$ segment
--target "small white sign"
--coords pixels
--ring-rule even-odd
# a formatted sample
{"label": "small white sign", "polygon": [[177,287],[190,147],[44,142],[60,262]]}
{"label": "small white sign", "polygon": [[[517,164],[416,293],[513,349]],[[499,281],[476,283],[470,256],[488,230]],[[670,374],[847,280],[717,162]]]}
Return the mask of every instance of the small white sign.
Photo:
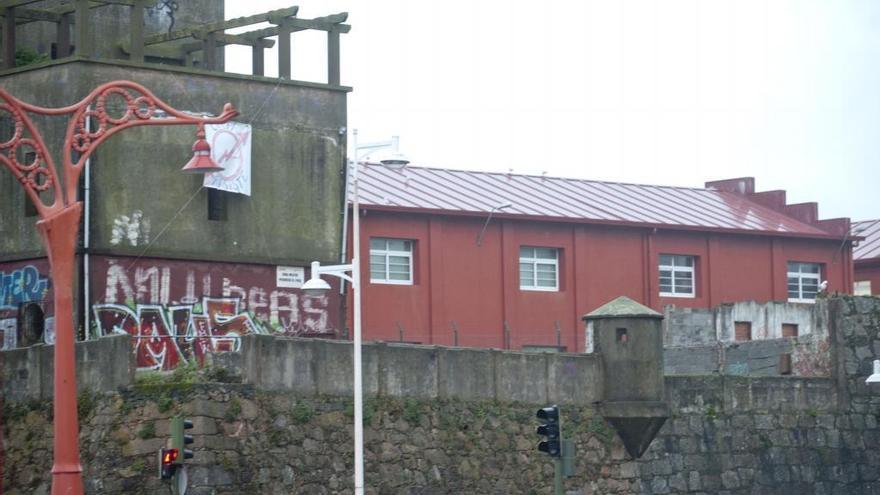
{"label": "small white sign", "polygon": [[304,283],[305,273],[305,269],[302,267],[298,267],[276,266],[276,286],[280,288],[301,288]]}

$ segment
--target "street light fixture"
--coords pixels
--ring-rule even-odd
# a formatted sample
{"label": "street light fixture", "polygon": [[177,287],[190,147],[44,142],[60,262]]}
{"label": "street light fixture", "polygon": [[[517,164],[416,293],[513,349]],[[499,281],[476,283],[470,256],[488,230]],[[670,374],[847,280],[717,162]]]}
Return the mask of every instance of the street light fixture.
{"label": "street light fixture", "polygon": [[[353,304],[353,356],[354,420],[354,495],[364,495],[363,395],[362,376],[362,332],[360,274],[360,237],[358,173],[360,159],[366,155],[357,155],[360,150],[371,150],[392,147],[392,154],[379,162],[390,169],[401,169],[410,161],[398,151],[399,138],[395,135],[391,140],[364,144],[359,146],[357,142],[358,131],[354,129],[353,134],[354,159],[349,168],[351,174],[352,222],[352,241],[353,249],[350,263],[322,267],[318,261],[311,262],[311,277],[301,288],[307,295],[321,295],[330,289],[330,285],[319,276],[324,275],[331,275],[347,281],[351,284]],[[343,251],[345,243],[343,236]]]}
{"label": "street light fixture", "polygon": [[[82,469],[79,453],[72,290],[77,235],[82,216],[83,204],[77,198],[79,179],[87,161],[98,146],[111,136],[128,128],[144,125],[198,125],[198,139],[193,148],[195,155],[184,171],[211,171],[216,166],[210,158],[210,147],[204,139],[204,125],[225,123],[238,114],[231,104],[226,104],[221,115],[214,117],[199,117],[179,111],[159,99],[143,86],[129,81],[115,81],[99,86],[77,104],[60,108],[46,108],[22,102],[0,87],[0,111],[8,114],[14,125],[13,135],[8,141],[0,143],[0,160],[19,182],[38,212],[37,228],[48,256],[53,283],[54,311],[56,321],[54,359],[54,425],[52,483],[52,495],[79,495],[83,494]],[[28,114],[47,116],[70,115],[61,152],[63,181],[43,138]],[[122,114],[110,115],[106,105],[111,98],[122,105]],[[26,164],[17,159],[22,150],[32,150],[34,158]],[[159,112],[164,112],[170,118],[152,119]],[[52,194],[41,198],[41,193],[51,189]],[[97,121],[97,129],[90,126],[91,120]]]}
{"label": "street light fixture", "polygon": [[873,360],[873,374],[869,376],[866,380],[866,384],[880,383],[880,360]]}

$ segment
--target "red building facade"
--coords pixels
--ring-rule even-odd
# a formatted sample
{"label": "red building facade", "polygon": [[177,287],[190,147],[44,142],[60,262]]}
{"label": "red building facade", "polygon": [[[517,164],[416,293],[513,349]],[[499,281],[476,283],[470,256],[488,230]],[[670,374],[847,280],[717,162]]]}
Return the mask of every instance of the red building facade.
{"label": "red building facade", "polygon": [[848,219],[817,221],[815,204],[786,206],[783,192],[773,192],[771,200],[783,202],[775,209],[765,193],[754,193],[752,178],[706,184],[708,189],[669,188],[410,167],[398,172],[372,166],[361,166],[361,260],[365,260],[362,283],[364,339],[512,349],[557,348],[572,352],[584,351],[585,339],[581,316],[622,294],[660,311],[664,305],[705,308],[741,300],[808,302],[816,297],[819,284],[825,280],[829,291],[851,292],[853,278],[850,242],[840,240],[849,229]]}
{"label": "red building facade", "polygon": [[870,220],[861,222],[855,222],[852,229],[856,236],[863,237],[853,249],[855,279],[854,292],[858,295],[880,295],[880,220]]}

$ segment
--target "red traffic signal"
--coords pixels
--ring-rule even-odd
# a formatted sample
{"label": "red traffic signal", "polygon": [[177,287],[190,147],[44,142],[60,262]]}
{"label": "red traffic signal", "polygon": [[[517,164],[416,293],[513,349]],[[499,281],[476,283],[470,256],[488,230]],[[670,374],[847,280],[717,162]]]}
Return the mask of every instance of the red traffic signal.
{"label": "red traffic signal", "polygon": [[175,463],[179,455],[179,450],[174,448],[163,448],[159,450],[160,472],[160,479],[170,479],[173,477],[177,467]]}
{"label": "red traffic signal", "polygon": [[162,464],[165,465],[174,463],[179,455],[179,450],[173,448],[171,449],[162,449]]}

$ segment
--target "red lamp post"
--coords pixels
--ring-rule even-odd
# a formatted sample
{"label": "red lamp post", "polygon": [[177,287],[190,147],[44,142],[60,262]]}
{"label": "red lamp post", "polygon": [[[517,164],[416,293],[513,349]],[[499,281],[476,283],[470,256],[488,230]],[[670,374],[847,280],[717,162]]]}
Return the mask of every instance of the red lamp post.
{"label": "red lamp post", "polygon": [[[53,283],[56,325],[54,363],[54,456],[52,495],[82,495],[83,489],[79,452],[72,291],[77,235],[82,213],[82,203],[77,200],[77,189],[84,164],[96,147],[111,136],[127,128],[144,125],[198,125],[199,138],[193,148],[196,155],[184,168],[187,172],[214,171],[219,168],[210,159],[208,143],[204,141],[204,124],[225,123],[239,113],[228,102],[219,116],[209,118],[190,115],[170,107],[141,85],[128,81],[114,81],[98,87],[77,104],[61,108],[45,108],[22,102],[0,87],[0,112],[7,112],[15,124],[11,139],[0,144],[0,160],[18,180],[35,206],[39,217],[36,224],[48,255]],[[55,163],[42,137],[29,117],[28,113],[49,116],[70,115],[61,155],[64,183],[60,182]],[[107,107],[110,99],[116,99],[122,110],[118,115],[111,115]],[[19,160],[26,149],[33,152],[34,159],[27,164]],[[152,119],[157,110],[163,110],[168,118]],[[88,118],[98,123],[94,130],[87,123]]]}

